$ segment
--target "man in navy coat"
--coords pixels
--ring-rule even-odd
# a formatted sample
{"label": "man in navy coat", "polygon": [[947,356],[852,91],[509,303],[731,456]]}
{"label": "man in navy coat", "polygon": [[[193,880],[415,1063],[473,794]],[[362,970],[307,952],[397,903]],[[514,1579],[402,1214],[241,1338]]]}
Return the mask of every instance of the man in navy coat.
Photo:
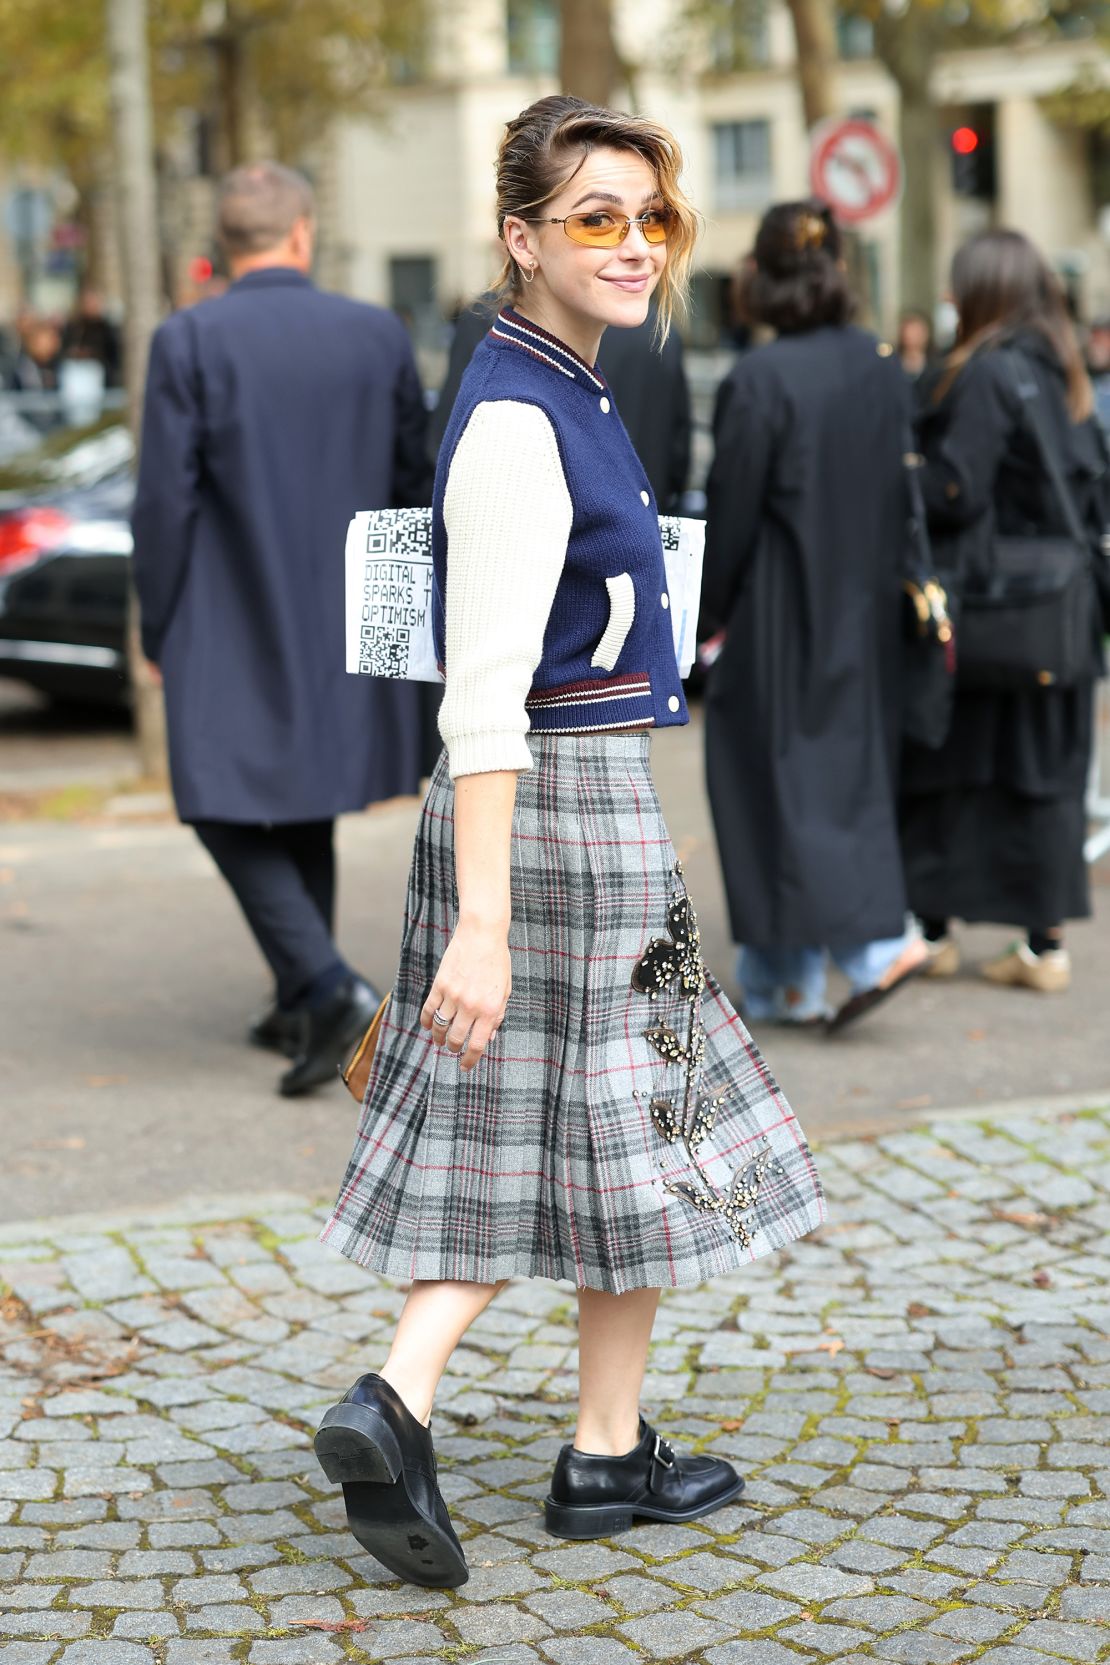
{"label": "man in navy coat", "polygon": [[230,885],[275,976],[276,1003],[250,1030],[251,1039],[293,1057],[279,1090],[293,1096],[334,1077],[337,1064],[371,1018],[378,996],[343,960],[333,938],[335,816],[416,787],[420,771],[420,695],[413,685],[347,675],[344,666],[344,543],[348,521],[357,509],[421,505],[428,501],[424,403],[409,341],[401,322],[384,310],[316,290],[310,279],[314,229],[312,190],[301,176],[270,162],[238,168],[223,182],[218,228],[233,280],[225,295],[168,317],[152,338],[133,529],[143,648],[164,681],[173,790],[180,818],[193,826]]}

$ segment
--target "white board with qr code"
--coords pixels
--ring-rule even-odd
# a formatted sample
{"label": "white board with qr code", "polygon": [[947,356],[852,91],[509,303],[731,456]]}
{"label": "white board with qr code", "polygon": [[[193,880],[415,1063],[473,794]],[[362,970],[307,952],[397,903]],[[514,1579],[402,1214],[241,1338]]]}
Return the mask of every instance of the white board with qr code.
{"label": "white board with qr code", "polygon": [[346,668],[349,673],[421,681],[442,682],[436,661],[432,624],[431,510],[423,508],[360,512],[350,522],[346,543]]}
{"label": "white board with qr code", "polygon": [[[346,544],[346,670],[352,674],[440,682],[432,626],[431,509],[412,509],[362,511],[350,522]],[[659,519],[676,661],[682,678],[687,678],[694,660],[705,532],[705,522],[672,516]]]}

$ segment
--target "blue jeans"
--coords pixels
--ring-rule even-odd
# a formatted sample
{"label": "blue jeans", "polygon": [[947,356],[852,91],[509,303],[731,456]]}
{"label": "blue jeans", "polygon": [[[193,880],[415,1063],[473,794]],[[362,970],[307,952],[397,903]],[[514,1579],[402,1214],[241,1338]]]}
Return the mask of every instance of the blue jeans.
{"label": "blue jeans", "polygon": [[740,947],[736,977],[741,987],[744,1014],[754,1020],[796,1022],[827,1017],[832,1011],[826,997],[827,961],[830,957],[848,980],[853,994],[874,988],[906,948],[913,934],[909,931],[901,937],[842,948],[761,949]]}

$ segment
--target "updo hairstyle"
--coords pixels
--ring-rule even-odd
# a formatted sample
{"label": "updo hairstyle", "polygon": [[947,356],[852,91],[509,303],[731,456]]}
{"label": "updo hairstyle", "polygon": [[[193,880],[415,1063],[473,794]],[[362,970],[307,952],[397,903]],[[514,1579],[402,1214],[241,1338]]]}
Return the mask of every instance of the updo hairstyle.
{"label": "updo hairstyle", "polygon": [[828,205],[817,198],[772,205],[760,222],[752,252],[739,275],[738,306],[747,323],[767,325],[781,335],[802,332],[826,325],[841,326],[851,321],[855,308],[843,263],[841,235]]}

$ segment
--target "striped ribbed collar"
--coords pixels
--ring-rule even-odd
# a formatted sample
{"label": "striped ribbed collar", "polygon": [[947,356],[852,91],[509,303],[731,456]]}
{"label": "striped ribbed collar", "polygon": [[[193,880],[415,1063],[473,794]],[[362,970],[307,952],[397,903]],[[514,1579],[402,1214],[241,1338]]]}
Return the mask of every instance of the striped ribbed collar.
{"label": "striped ribbed collar", "polygon": [[506,306],[500,311],[491,328],[490,335],[500,341],[518,347],[563,376],[574,381],[591,393],[605,392],[606,384],[601,374],[557,338]]}

